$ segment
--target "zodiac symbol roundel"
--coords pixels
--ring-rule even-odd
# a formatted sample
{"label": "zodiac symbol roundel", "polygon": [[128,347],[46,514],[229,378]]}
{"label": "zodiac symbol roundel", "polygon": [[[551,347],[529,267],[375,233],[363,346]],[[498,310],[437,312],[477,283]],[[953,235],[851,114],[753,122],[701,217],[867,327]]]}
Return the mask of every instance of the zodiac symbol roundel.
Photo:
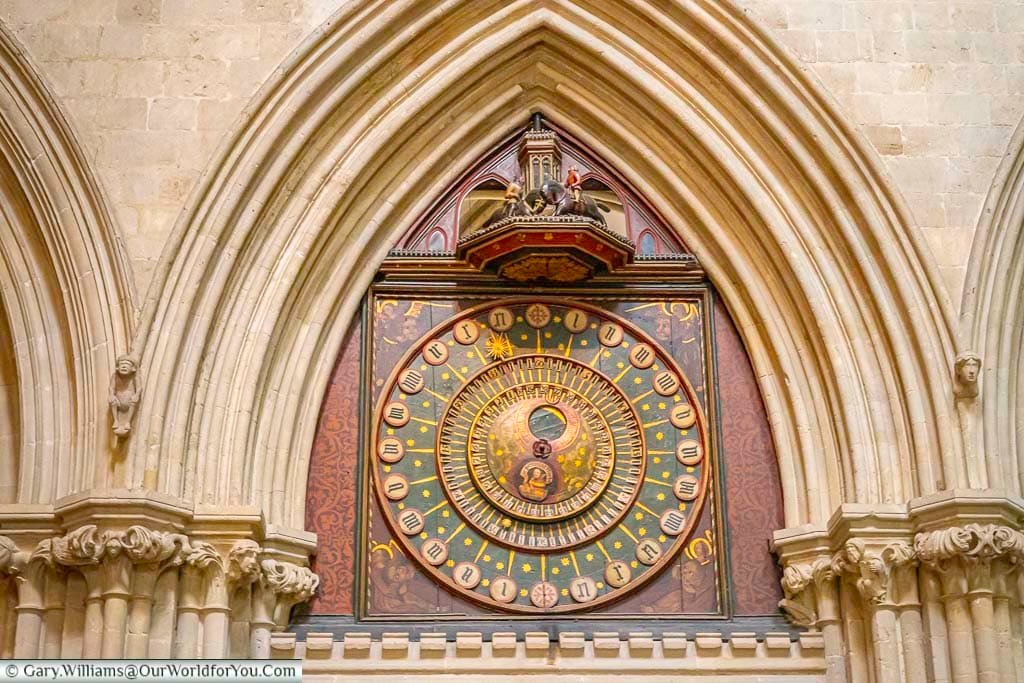
{"label": "zodiac symbol roundel", "polygon": [[498,610],[525,613],[557,613],[587,609],[615,600],[652,578],[685,544],[697,520],[708,487],[707,432],[695,394],[678,366],[658,343],[626,321],[596,307],[570,302],[539,299],[500,300],[464,311],[429,332],[407,353],[384,388],[376,412],[372,475],[380,506],[405,552],[452,591]]}

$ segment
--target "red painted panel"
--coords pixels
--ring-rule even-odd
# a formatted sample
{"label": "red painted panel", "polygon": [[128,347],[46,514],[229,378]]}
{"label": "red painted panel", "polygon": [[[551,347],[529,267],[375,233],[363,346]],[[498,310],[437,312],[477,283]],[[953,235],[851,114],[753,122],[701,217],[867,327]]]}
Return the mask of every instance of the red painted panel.
{"label": "red painted panel", "polygon": [[318,553],[311,566],[320,577],[320,589],[309,605],[312,614],[349,615],[353,613],[354,562],[357,480],[356,466],[358,455],[360,351],[361,331],[357,321],[349,330],[327,389],[311,455],[306,507],[306,527],[318,535]]}
{"label": "red painted panel", "polygon": [[784,526],[781,488],[777,463],[767,416],[753,370],[738,333],[724,305],[719,300],[714,309],[718,358],[718,377],[725,470],[727,521],[735,615],[778,614],[778,601],[782,599],[780,571],[768,548],[772,532]]}

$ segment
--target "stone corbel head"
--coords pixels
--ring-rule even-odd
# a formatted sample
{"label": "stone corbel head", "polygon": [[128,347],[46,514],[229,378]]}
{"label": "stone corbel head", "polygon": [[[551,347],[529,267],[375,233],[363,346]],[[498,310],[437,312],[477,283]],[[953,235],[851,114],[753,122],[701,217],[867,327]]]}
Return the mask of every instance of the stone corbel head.
{"label": "stone corbel head", "polygon": [[981,359],[979,355],[971,350],[957,355],[954,366],[954,383],[953,390],[956,397],[962,399],[971,399],[976,398],[979,392],[979,381],[981,366]]}
{"label": "stone corbel head", "polygon": [[240,540],[234,544],[229,552],[227,562],[228,567],[227,574],[227,580],[232,589],[235,589],[250,585],[259,579],[261,570],[260,563],[260,555],[262,550],[257,542],[250,540]]}

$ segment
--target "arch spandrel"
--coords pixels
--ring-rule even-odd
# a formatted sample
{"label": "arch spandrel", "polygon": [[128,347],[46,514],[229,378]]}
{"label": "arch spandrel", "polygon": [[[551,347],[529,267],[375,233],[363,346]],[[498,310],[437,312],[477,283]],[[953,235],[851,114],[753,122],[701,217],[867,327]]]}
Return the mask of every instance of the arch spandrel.
{"label": "arch spandrel", "polygon": [[291,60],[277,81],[263,90],[252,118],[208,175],[164,256],[165,293],[150,303],[143,334],[147,399],[133,446],[132,481],[198,500],[258,505],[273,524],[301,527],[307,460],[319,403],[345,330],[369,279],[391,244],[458,174],[535,110],[540,110],[611,163],[654,204],[701,259],[732,312],[754,362],[773,428],[784,482],[787,524],[822,523],[841,502],[895,502],[963,483],[947,388],[951,347],[949,316],[917,234],[875,163],[810,84],[731,4],[707,1],[664,10],[656,3],[544,2],[456,3],[428,9],[416,3],[388,2],[344,10]]}

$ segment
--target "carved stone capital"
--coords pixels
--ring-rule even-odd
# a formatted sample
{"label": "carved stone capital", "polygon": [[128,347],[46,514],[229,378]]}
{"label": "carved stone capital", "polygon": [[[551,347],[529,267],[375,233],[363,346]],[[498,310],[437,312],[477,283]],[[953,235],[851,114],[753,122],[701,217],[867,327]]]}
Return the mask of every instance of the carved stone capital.
{"label": "carved stone capital", "polygon": [[228,554],[227,563],[227,578],[230,589],[233,590],[250,585],[259,580],[261,576],[260,556],[263,551],[259,544],[251,540],[240,540],[233,545]]}
{"label": "carved stone capital", "polygon": [[260,564],[262,572],[262,582],[276,594],[282,596],[294,597],[296,602],[301,602],[309,599],[319,585],[319,577],[307,568],[271,559],[264,559]]}
{"label": "carved stone capital", "polygon": [[18,573],[19,567],[23,560],[23,553],[19,553],[19,549],[14,541],[8,537],[4,536],[0,536],[0,575],[12,576]]}
{"label": "carved stone capital", "polygon": [[286,627],[291,608],[295,605],[310,599],[319,585],[319,577],[308,568],[272,559],[263,559],[261,563],[261,585],[265,592],[273,594],[276,598],[273,614],[273,619],[276,630]]}
{"label": "carved stone capital", "polygon": [[[1005,525],[971,523],[961,526],[920,533],[915,537],[915,550],[921,562],[939,574],[947,595],[963,593],[967,591],[991,591],[1004,583],[1003,575],[1018,570],[1024,563],[1024,534]],[[993,577],[997,585],[993,586]]]}
{"label": "carved stone capital", "polygon": [[845,576],[853,582],[862,598],[873,605],[893,604],[896,597],[892,592],[894,572],[899,569],[913,567],[916,561],[914,550],[907,541],[894,541],[883,546],[880,550],[868,548],[863,539],[855,538],[847,541],[843,548],[834,555],[831,566],[837,576]]}
{"label": "carved stone capital", "polygon": [[796,625],[806,627],[814,627],[821,618],[827,617],[833,611],[821,603],[834,599],[831,584],[835,577],[830,560],[824,558],[820,558],[812,562],[793,564],[784,567],[782,583],[785,597],[778,605],[785,611],[790,621]]}

